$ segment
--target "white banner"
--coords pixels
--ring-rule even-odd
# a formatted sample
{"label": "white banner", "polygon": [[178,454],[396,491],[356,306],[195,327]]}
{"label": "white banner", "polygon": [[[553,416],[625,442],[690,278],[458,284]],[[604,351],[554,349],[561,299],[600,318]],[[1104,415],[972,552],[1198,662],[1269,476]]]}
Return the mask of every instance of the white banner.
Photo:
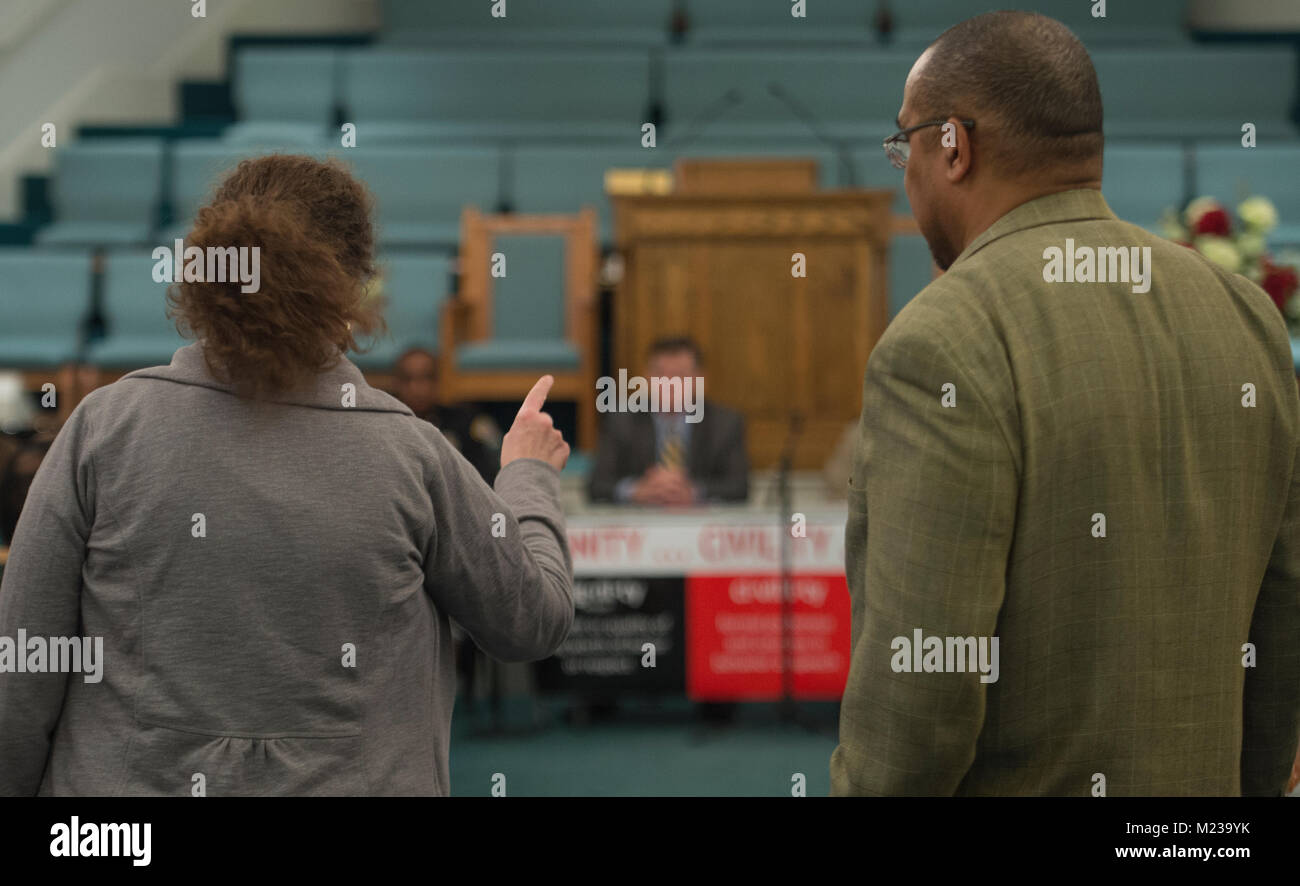
{"label": "white banner", "polygon": [[568,532],[576,576],[676,576],[694,574],[772,574],[781,570],[781,531],[789,532],[793,567],[798,572],[842,573],[844,566],[844,537],[845,513],[836,511],[800,514],[789,525],[778,526],[775,516],[747,511],[712,511],[668,513],[623,512],[589,513],[568,518]]}

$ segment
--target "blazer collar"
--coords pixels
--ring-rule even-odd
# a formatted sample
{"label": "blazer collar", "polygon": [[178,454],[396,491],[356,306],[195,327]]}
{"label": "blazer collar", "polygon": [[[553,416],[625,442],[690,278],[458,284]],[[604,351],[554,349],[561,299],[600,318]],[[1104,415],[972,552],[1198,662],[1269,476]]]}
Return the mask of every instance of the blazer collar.
{"label": "blazer collar", "polygon": [[[341,354],[338,363],[319,374],[304,388],[271,396],[266,399],[274,403],[343,411],[348,410],[391,412],[413,415],[410,409],[393,397],[370,386],[358,368]],[[198,386],[233,394],[233,387],[214,379],[205,362],[201,342],[196,342],[176,350],[170,365],[146,368],[127,373],[122,380],[141,378],[159,379],[181,384]],[[345,383],[355,386],[355,406],[343,406]]]}
{"label": "blazer collar", "polygon": [[1034,227],[1063,222],[1102,219],[1117,220],[1098,189],[1085,188],[1058,192],[1029,200],[1006,213],[973,240],[953,262],[953,266],[973,255],[992,242],[1008,235]]}

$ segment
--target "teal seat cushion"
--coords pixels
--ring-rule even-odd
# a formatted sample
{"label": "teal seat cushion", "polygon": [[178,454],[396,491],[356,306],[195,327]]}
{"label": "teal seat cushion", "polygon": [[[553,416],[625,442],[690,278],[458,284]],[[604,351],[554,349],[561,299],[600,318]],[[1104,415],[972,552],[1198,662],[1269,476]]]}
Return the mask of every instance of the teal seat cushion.
{"label": "teal seat cushion", "polygon": [[169,364],[176,350],[191,343],[177,335],[172,336],[136,335],[122,335],[92,343],[88,350],[88,362],[98,366],[120,368],[128,367],[135,368]]}
{"label": "teal seat cushion", "polygon": [[85,221],[55,222],[38,231],[35,238],[38,244],[51,246],[140,245],[150,242],[150,224],[122,221]]}
{"label": "teal seat cushion", "polygon": [[0,336],[0,366],[46,368],[58,366],[75,360],[77,352],[77,343],[74,329],[71,334],[60,336],[56,335],[40,336]]}
{"label": "teal seat cushion", "polygon": [[342,132],[318,123],[265,120],[249,120],[230,125],[222,133],[222,139],[226,144],[258,146],[269,144],[315,149],[324,143],[338,142]]}
{"label": "teal seat cushion", "polygon": [[1293,336],[1291,339],[1291,346],[1294,366],[1298,375],[1300,375],[1300,340]]}
{"label": "teal seat cushion", "polygon": [[377,238],[382,245],[394,247],[421,246],[458,243],[460,235],[460,226],[458,221],[424,222],[417,221],[397,222],[380,222],[377,227]]}
{"label": "teal seat cushion", "polygon": [[463,370],[496,370],[529,369],[576,370],[580,364],[578,352],[571,343],[563,340],[533,340],[511,339],[480,342],[463,345],[456,352],[456,366]]}

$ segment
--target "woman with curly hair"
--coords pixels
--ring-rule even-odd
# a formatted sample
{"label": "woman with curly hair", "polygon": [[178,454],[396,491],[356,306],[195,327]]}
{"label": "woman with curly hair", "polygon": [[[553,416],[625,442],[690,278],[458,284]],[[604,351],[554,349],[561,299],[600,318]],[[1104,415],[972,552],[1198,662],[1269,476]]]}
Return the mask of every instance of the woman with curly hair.
{"label": "woman with curly hair", "polygon": [[220,185],[187,239],[190,248],[260,250],[260,286],[246,293],[238,280],[184,279],[169,292],[171,317],[197,341],[177,351],[170,365],[138,370],[85,398],[59,434],[31,487],[0,587],[0,794],[447,794],[449,730],[455,686],[450,620],[456,620],[487,653],[504,660],[542,659],[558,648],[573,621],[572,576],[557,481],[569,449],[541,408],[552,379],[538,381],[504,440],[493,490],[432,425],[368,383],[345,355],[359,335],[383,328],[377,306],[364,297],[375,264],[369,197],[341,164],[277,155],[244,161]]}

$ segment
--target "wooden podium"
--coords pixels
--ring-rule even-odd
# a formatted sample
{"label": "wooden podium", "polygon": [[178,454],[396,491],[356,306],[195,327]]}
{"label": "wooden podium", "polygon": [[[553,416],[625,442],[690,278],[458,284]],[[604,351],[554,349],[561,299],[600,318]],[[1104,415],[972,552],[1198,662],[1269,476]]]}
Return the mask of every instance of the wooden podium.
{"label": "wooden podium", "polygon": [[[888,245],[891,234],[891,191],[817,191],[814,160],[693,160],[675,169],[676,189],[670,194],[612,195],[617,243],[625,265],[613,308],[613,366],[642,375],[650,342],[665,335],[691,334],[704,350],[704,395],[744,413],[752,467],[765,468],[776,465],[796,412],[803,420],[794,463],[800,469],[820,469],[846,427],[860,415],[862,381],[868,355],[887,324]],[[793,275],[795,253],[805,256],[806,277]]]}

